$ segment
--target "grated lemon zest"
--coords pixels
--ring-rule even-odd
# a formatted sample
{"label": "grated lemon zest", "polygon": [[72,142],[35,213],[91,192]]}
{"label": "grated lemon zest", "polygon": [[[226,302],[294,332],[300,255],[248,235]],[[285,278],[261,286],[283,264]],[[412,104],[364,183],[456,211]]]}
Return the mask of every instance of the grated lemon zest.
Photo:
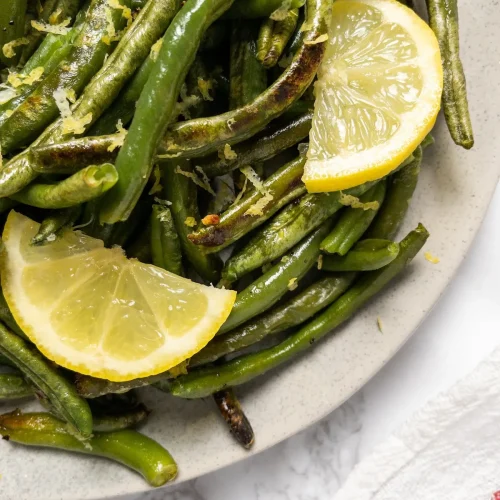
{"label": "grated lemon zest", "polygon": [[92,113],[88,113],[80,119],[73,118],[68,97],[68,91],[64,89],[57,89],[53,94],[55,102],[61,114],[62,120],[62,134],[75,134],[77,135],[85,133],[85,127],[92,122]]}
{"label": "grated lemon zest", "polygon": [[437,264],[441,261],[440,260],[438,257],[434,256],[429,252],[425,252],[424,255],[425,259],[429,262],[433,264]]}
{"label": "grated lemon zest", "polygon": [[150,58],[154,61],[156,61],[160,50],[162,46],[163,42],[163,40],[164,39],[160,38],[152,46],[150,52]]}
{"label": "grated lemon zest", "polygon": [[187,217],[184,222],[185,225],[189,227],[195,227],[196,225],[196,219],[193,217]]}
{"label": "grated lemon zest", "polygon": [[347,206],[354,208],[359,208],[365,210],[365,211],[370,210],[378,210],[380,203],[377,201],[368,202],[364,203],[360,201],[357,197],[350,195],[341,192],[339,201],[342,205]]}
{"label": "grated lemon zest", "polygon": [[8,76],[7,81],[13,88],[17,88],[23,85],[31,85],[37,81],[41,78],[44,72],[44,68],[42,67],[35,68],[27,75],[11,72]]}
{"label": "grated lemon zest", "polygon": [[190,172],[184,171],[179,167],[181,166],[177,166],[175,170],[175,173],[181,174],[190,179],[197,185],[208,192],[214,196],[215,196],[215,193],[209,184],[206,183],[201,179],[193,172]]}
{"label": "grated lemon zest", "polygon": [[6,58],[11,58],[15,57],[16,53],[14,49],[20,46],[27,45],[29,42],[28,38],[24,37],[22,37],[15,40],[13,40],[3,45],[2,50],[3,53]]}
{"label": "grated lemon zest", "polygon": [[108,146],[107,150],[108,152],[112,152],[117,148],[123,146],[126,136],[128,132],[123,126],[123,124],[121,119],[119,119],[116,125],[117,131],[118,132],[114,135],[112,143]]}
{"label": "grated lemon zest", "polygon": [[31,21],[31,26],[35,29],[40,32],[44,32],[59,35],[65,35],[71,30],[68,27],[71,22],[71,18],[67,18],[58,24],[49,24],[34,20]]}
{"label": "grated lemon zest", "polygon": [[287,286],[290,291],[291,291],[295,290],[298,286],[298,279],[296,278],[291,278],[289,281]]}

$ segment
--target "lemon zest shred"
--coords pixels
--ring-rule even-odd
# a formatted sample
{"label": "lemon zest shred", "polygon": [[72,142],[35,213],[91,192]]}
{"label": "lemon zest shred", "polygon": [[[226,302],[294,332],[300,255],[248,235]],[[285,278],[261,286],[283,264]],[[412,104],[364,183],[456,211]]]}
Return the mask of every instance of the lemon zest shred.
{"label": "lemon zest shred", "polygon": [[20,46],[27,45],[29,42],[28,38],[24,37],[23,37],[16,39],[9,42],[3,45],[2,50],[3,53],[6,58],[11,58],[15,57],[16,53],[14,49]]}
{"label": "lemon zest shred", "polygon": [[196,226],[196,219],[193,217],[187,217],[184,222],[185,225],[192,228]]}
{"label": "lemon zest shred", "polygon": [[214,89],[213,88],[213,84],[211,80],[204,80],[203,78],[199,77],[198,78],[198,88],[202,96],[203,100],[208,101],[212,101],[214,100],[212,96],[210,94],[210,90]]}
{"label": "lemon zest shred", "polygon": [[341,192],[339,201],[342,205],[346,206],[350,206],[352,208],[359,208],[365,210],[365,211],[370,210],[378,210],[381,204],[377,201],[367,202],[365,203],[361,202],[359,198],[355,196],[346,194]]}
{"label": "lemon zest shred", "polygon": [[383,326],[382,321],[380,317],[377,317],[377,326],[380,332],[383,333]]}
{"label": "lemon zest shred", "polygon": [[323,254],[321,254],[318,256],[317,263],[317,269],[320,270],[322,269],[323,265],[323,258],[324,260]]}
{"label": "lemon zest shred", "polygon": [[153,185],[148,194],[151,195],[161,192],[162,192],[163,189],[161,183],[162,178],[161,177],[161,172],[159,166],[156,164],[153,169],[153,173],[154,181]]}
{"label": "lemon zest shred", "polygon": [[116,148],[121,147],[123,146],[126,136],[128,132],[123,126],[122,120],[120,119],[119,119],[116,125],[117,131],[118,132],[114,135],[112,143],[108,146],[107,151],[109,152],[113,152]]}
{"label": "lemon zest shred", "polygon": [[160,38],[152,45],[150,52],[150,58],[154,61],[156,61],[160,50],[162,46],[163,42],[163,40],[164,39]]}
{"label": "lemon zest shred", "polygon": [[56,25],[59,17],[62,12],[62,9],[59,8],[50,15],[48,20],[50,25]]}
{"label": "lemon zest shred", "polygon": [[429,262],[433,264],[437,264],[441,261],[440,260],[438,257],[434,256],[429,252],[425,252],[424,255],[425,259]]}
{"label": "lemon zest shred", "polygon": [[62,120],[62,134],[73,134],[77,135],[85,133],[85,127],[92,122],[92,113],[87,113],[86,115],[79,119],[74,118],[72,114],[68,97],[68,90],[62,89],[57,89],[53,94],[55,102],[61,114]]}
{"label": "lemon zest shred", "polygon": [[298,280],[296,277],[290,279],[287,285],[287,288],[291,291],[295,290],[298,286]]}
{"label": "lemon zest shred", "polygon": [[209,183],[204,182],[204,181],[197,176],[194,172],[191,172],[183,171],[180,166],[177,166],[174,172],[185,176],[192,180],[194,183],[214,196],[215,196],[215,193]]}
{"label": "lemon zest shred", "polygon": [[40,79],[44,73],[44,68],[42,67],[35,68],[27,75],[11,72],[8,76],[7,81],[13,88],[17,88],[23,85],[31,85]]}
{"label": "lemon zest shred", "polygon": [[265,187],[262,181],[258,175],[252,167],[247,166],[240,169],[240,170],[245,176],[255,187],[262,195],[260,199],[250,207],[247,210],[244,215],[260,216],[264,215],[263,209],[275,198]]}
{"label": "lemon zest shred", "polygon": [[63,35],[67,34],[70,30],[68,27],[71,22],[71,18],[66,18],[61,23],[57,24],[49,24],[34,20],[31,21],[31,26],[35,29],[40,32],[44,32],[59,35]]}

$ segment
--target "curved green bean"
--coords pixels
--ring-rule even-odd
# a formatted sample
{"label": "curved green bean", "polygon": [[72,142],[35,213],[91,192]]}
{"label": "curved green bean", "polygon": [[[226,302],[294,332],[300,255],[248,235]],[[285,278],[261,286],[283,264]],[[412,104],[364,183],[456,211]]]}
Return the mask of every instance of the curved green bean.
{"label": "curved green bean", "polygon": [[68,432],[65,423],[47,413],[28,413],[24,414],[18,410],[0,416],[0,434],[11,442],[27,445],[54,448],[108,458],[121,463],[141,474],[151,486],[159,487],[174,479],[177,474],[177,465],[167,450],[151,439],[133,430],[124,430],[113,432],[95,432],[87,441],[82,441]]}
{"label": "curved green bean", "polygon": [[368,209],[361,207],[349,207],[342,213],[337,223],[330,234],[325,239],[321,244],[321,250],[328,253],[337,253],[344,256],[362,236],[369,227],[383,203],[386,191],[387,182],[384,178],[360,197],[359,201],[364,204],[370,204]]}
{"label": "curved green bean", "polygon": [[275,21],[267,17],[262,21],[259,31],[257,41],[257,46],[256,57],[259,62],[263,63],[266,56],[271,46]]}
{"label": "curved green bean", "polygon": [[282,55],[288,42],[292,36],[298,23],[299,14],[298,9],[293,9],[287,12],[286,17],[282,20],[275,22],[271,39],[268,49],[261,62],[266,68],[270,68],[276,65],[279,59]]}
{"label": "curved green bean", "polygon": [[114,432],[137,427],[139,425],[145,422],[150,412],[142,403],[133,408],[122,411],[105,414],[94,415],[93,428],[94,432]]}
{"label": "curved green bean", "polygon": [[358,242],[354,246],[346,255],[332,255],[324,257],[322,268],[326,271],[342,272],[351,271],[371,271],[376,270],[388,265],[397,258],[399,251],[399,244],[389,240],[373,239],[367,239]]}
{"label": "curved green bean", "polygon": [[71,228],[81,214],[81,206],[77,205],[78,206],[71,207],[67,209],[62,209],[55,212],[50,215],[43,220],[36,235],[31,239],[31,244],[36,245],[42,245],[54,240],[60,233],[60,232]]}
{"label": "curved green bean", "polygon": [[213,398],[220,413],[228,426],[231,433],[238,442],[246,449],[250,449],[254,443],[255,439],[254,433],[252,427],[232,389],[225,389],[214,394]]}
{"label": "curved green bean", "polygon": [[[286,164],[264,181],[262,190],[253,189],[239,202],[229,207],[220,217],[219,223],[215,225],[201,228],[189,235],[190,241],[202,247],[204,251],[208,253],[217,252],[230,245],[255,228],[261,225],[282,207],[305,193],[305,187],[301,180],[306,157],[302,155]],[[265,196],[268,201],[260,211],[256,209],[257,205]]]}
{"label": "curved green bean", "polygon": [[[245,247],[231,257],[226,263],[221,276],[231,282],[273,260],[280,257],[308,234],[322,224],[343,207],[341,201],[342,195],[340,191],[331,193],[309,194],[305,195],[296,202],[287,206],[280,212],[267,224],[257,231]],[[345,193],[355,196],[360,196],[375,184],[371,182],[346,191]]]}
{"label": "curved green bean", "polygon": [[15,374],[0,374],[0,401],[19,399],[29,397],[34,395],[33,388],[26,382],[22,376]]}
{"label": "curved green bean", "polygon": [[0,353],[11,361],[24,375],[48,400],[52,406],[68,423],[77,433],[84,437],[89,437],[92,432],[92,416],[87,402],[78,395],[74,386],[58,373],[57,369],[36,350],[19,337],[11,332],[0,323]]}
{"label": "curved green bean", "polygon": [[[274,12],[282,7],[283,3],[283,0],[236,0],[234,4],[225,17],[243,19],[269,17]],[[299,8],[303,6],[306,0],[291,0],[289,7],[290,9],[295,8]]]}
{"label": "curved green bean", "polygon": [[386,197],[375,219],[365,234],[365,238],[380,239],[393,239],[396,235],[401,225],[408,210],[410,202],[416,188],[422,159],[422,149],[420,146],[414,153],[414,160],[410,163],[389,177]]}
{"label": "curved green bean", "polygon": [[320,36],[327,33],[330,20],[331,3],[327,0],[307,0],[307,24],[311,29],[305,32],[304,40],[289,66],[271,86],[252,102],[235,110],[212,117],[191,120],[173,125],[170,129],[161,146],[166,157],[192,156],[202,156],[217,150],[225,145],[243,141],[261,130],[272,120],[278,117],[300,97],[313,81],[325,50],[325,42],[315,43]]}
{"label": "curved green bean", "polygon": [[297,282],[307,273],[316,262],[320,253],[319,244],[328,232],[331,226],[331,221],[327,221],[320,227],[302,241],[287,255],[278,263],[238,294],[232,310],[226,321],[219,330],[220,334],[227,332],[237,326],[272,307],[286,292],[297,286]]}
{"label": "curved green bean", "polygon": [[458,9],[457,0],[426,0],[429,16],[429,23],[438,40],[442,59],[444,76],[442,102],[446,121],[452,138],[456,144],[468,149],[472,148],[474,144],[473,131],[468,106],[465,75],[459,52],[459,40]]}
{"label": "curved green bean", "polygon": [[184,271],[182,263],[182,259],[181,246],[170,208],[157,205],[153,205],[151,217],[151,247],[153,264],[179,276],[184,276]]}
{"label": "curved green bean", "polygon": [[177,98],[190,66],[194,59],[204,33],[210,24],[229,8],[233,0],[188,0],[179,12],[167,30],[155,64],[137,103],[136,111],[124,144],[117,157],[116,166],[120,176],[117,185],[103,200],[100,215],[101,222],[112,223],[127,219],[141,194],[152,170],[154,154],[159,142],[174,114]]}
{"label": "curved green bean", "polygon": [[358,281],[345,293],[330,306],[311,321],[278,345],[253,354],[246,355],[221,365],[210,367],[201,367],[160,386],[163,390],[167,390],[175,396],[189,399],[205,397],[229,386],[236,386],[247,382],[288,361],[304,351],[349,318],[405,268],[422,247],[430,234],[420,225],[400,243],[400,253],[392,263],[380,270],[363,273]]}
{"label": "curved green bean", "polygon": [[27,205],[45,209],[57,209],[66,208],[81,204],[96,198],[100,196],[116,184],[118,177],[115,167],[111,164],[104,164],[97,166],[90,166],[81,170],[72,176],[56,184],[51,184],[33,183],[21,191],[12,195],[13,199]]}
{"label": "curved green bean", "polygon": [[276,307],[233,330],[223,335],[217,336],[205,347],[191,358],[189,365],[190,369],[205,364],[214,362],[224,356],[235,352],[261,341],[268,336],[277,334],[304,322],[329,305],[345,292],[353,282],[356,276],[354,273],[340,273],[326,276],[320,279],[298,295],[292,298],[283,304]]}
{"label": "curved green bean", "polygon": [[241,143],[232,148],[235,154],[233,157],[229,158],[213,155],[200,159],[197,163],[201,166],[208,177],[220,176],[247,165],[251,165],[271,158],[300,142],[308,136],[311,127],[312,115],[312,109],[303,114],[301,113],[285,124],[280,123],[266,130],[261,136]]}

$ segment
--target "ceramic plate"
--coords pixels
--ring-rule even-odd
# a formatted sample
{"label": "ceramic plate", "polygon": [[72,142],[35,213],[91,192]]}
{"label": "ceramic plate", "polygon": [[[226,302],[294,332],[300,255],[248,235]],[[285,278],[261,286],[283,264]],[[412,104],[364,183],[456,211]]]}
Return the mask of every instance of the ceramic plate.
{"label": "ceramic plate", "polygon": [[[359,389],[398,351],[439,298],[462,261],[481,223],[497,181],[500,169],[500,62],[498,30],[500,23],[500,11],[495,1],[469,2],[462,0],[460,4],[463,61],[466,71],[476,139],[476,146],[470,153],[454,146],[449,138],[444,122],[440,118],[435,133],[437,144],[426,152],[418,189],[412,203],[405,231],[421,220],[432,233],[425,249],[441,259],[438,265],[429,264],[421,254],[404,275],[348,323],[299,359],[238,390],[256,434],[255,454],[298,432],[328,414]],[[143,492],[148,489],[142,478],[125,468],[104,460],[40,449],[29,449],[0,442],[0,499],[5,500],[76,500],[104,499],[118,495]],[[149,390],[144,393],[147,404],[155,410],[143,431],[166,446],[177,460],[180,470],[178,481],[184,481],[220,468],[249,456],[233,442],[210,400],[183,401]],[[382,334],[377,329],[377,317],[381,318],[384,326]],[[0,404],[0,412],[11,408]]]}

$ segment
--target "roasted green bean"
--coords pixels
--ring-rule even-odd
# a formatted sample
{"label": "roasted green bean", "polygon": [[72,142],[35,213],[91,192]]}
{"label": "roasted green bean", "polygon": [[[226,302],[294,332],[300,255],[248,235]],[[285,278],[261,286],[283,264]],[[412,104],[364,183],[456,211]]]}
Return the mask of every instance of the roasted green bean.
{"label": "roasted green bean", "polygon": [[399,252],[399,244],[389,240],[373,239],[367,239],[357,242],[346,255],[335,255],[325,256],[323,260],[322,269],[329,271],[339,272],[354,271],[370,271],[379,269],[389,264],[396,259]]}
{"label": "roasted green bean", "polygon": [[382,180],[360,197],[359,200],[362,205],[358,205],[346,209],[341,215],[337,223],[332,231],[321,244],[321,250],[328,253],[337,253],[344,256],[362,236],[368,228],[375,217],[383,202],[386,190],[386,181]]}
{"label": "roasted green bean", "polygon": [[[283,0],[236,0],[233,6],[227,14],[227,17],[232,18],[240,18],[244,19],[266,17],[270,16],[277,10],[283,7]],[[291,0],[288,6],[289,9],[302,7],[306,1],[302,0]]]}
{"label": "roasted green bean", "polygon": [[66,208],[81,204],[100,196],[116,184],[118,177],[115,167],[111,164],[105,164],[97,166],[91,166],[81,170],[70,177],[56,184],[51,184],[33,183],[21,191],[12,195],[13,199],[27,205],[45,209],[57,209]]}
{"label": "roasted green bean", "polygon": [[287,291],[292,290],[298,286],[298,282],[317,261],[320,251],[318,246],[331,227],[331,222],[327,221],[320,227],[302,241],[287,255],[278,263],[238,294],[230,315],[220,329],[218,333],[224,333],[265,311],[277,302]]}
{"label": "roasted green bean", "polygon": [[250,449],[254,443],[255,439],[254,433],[252,427],[232,389],[225,389],[214,394],[213,397],[219,411],[229,428],[231,433],[240,444],[247,449]]}
{"label": "roasted green bean", "polygon": [[[296,202],[287,206],[256,233],[245,247],[230,258],[226,263],[221,276],[231,282],[273,260],[280,257],[304,237],[323,223],[344,206],[341,202],[342,195],[341,191],[332,193],[310,194],[305,195]],[[346,191],[346,193],[355,196],[360,196],[375,184],[367,183]]]}
{"label": "roasted green bean", "polygon": [[133,430],[124,430],[113,432],[96,432],[86,441],[81,441],[69,432],[64,422],[47,413],[30,413],[24,414],[18,410],[0,416],[0,434],[11,442],[32,446],[37,446],[55,448],[109,458],[125,465],[142,475],[151,486],[159,487],[174,479],[177,474],[177,465],[166,449],[151,439]]}
{"label": "roasted green bean", "polygon": [[442,59],[444,75],[442,103],[447,124],[452,138],[456,144],[468,149],[472,148],[474,144],[474,139],[467,98],[465,75],[459,53],[459,40],[458,9],[457,0],[426,0],[429,16],[429,22],[438,40]]}
{"label": "roasted green bean", "polygon": [[356,275],[352,273],[332,274],[320,279],[295,297],[244,324],[237,328],[215,338],[204,348],[190,359],[190,368],[213,362],[228,354],[241,350],[262,340],[268,336],[277,334],[304,322],[329,305],[345,292],[352,283]]}
{"label": "roasted green bean", "polygon": [[80,215],[82,210],[80,204],[66,209],[62,209],[54,212],[43,220],[37,233],[30,242],[34,245],[42,245],[54,240],[60,232],[71,228]]}
{"label": "roasted green bean", "polygon": [[78,395],[73,385],[64,378],[51,363],[47,360],[34,348],[0,324],[0,353],[11,361],[24,375],[48,400],[57,413],[67,421],[74,431],[84,437],[89,437],[92,432],[92,416],[86,401]]}
{"label": "roasted green bean", "polygon": [[364,273],[355,284],[329,307],[298,331],[276,346],[261,351],[257,353],[246,355],[221,365],[206,368],[201,367],[160,386],[176,396],[184,398],[198,398],[208,396],[229,386],[236,386],[244,383],[288,361],[304,351],[349,318],[398,274],[402,271],[424,245],[428,237],[428,231],[420,224],[417,229],[411,232],[400,244],[400,252],[397,258],[389,265],[379,270]]}
{"label": "roasted green bean", "polygon": [[153,205],[151,217],[151,247],[153,264],[177,275],[184,276],[184,272],[182,260],[181,246],[170,208],[158,205]]}

